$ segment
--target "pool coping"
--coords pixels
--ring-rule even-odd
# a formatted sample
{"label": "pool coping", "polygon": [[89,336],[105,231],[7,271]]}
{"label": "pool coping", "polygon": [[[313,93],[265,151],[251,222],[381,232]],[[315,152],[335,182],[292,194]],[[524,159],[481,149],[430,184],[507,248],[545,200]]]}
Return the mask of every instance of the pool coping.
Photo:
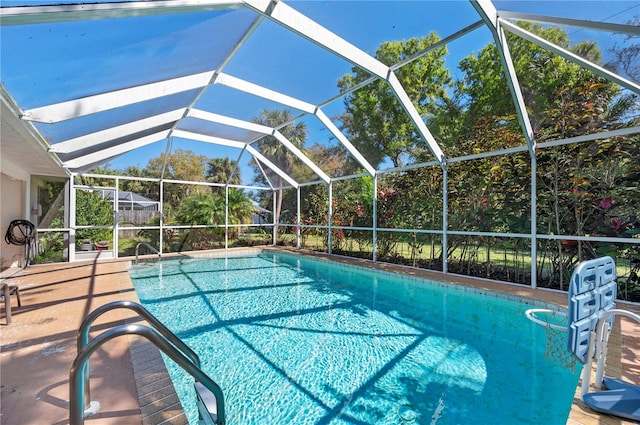
{"label": "pool coping", "polygon": [[136,390],[141,412],[142,425],[185,425],[189,424],[182,405],[179,399],[172,381],[169,375],[159,349],[149,341],[139,337],[131,336],[128,341]]}

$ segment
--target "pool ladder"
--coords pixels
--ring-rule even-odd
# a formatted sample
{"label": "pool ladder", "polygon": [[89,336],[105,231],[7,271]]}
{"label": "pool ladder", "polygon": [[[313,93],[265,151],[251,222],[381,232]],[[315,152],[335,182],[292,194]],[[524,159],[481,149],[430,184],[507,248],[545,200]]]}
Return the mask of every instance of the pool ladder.
{"label": "pool ladder", "polygon": [[159,250],[154,247],[148,243],[146,242],[141,242],[136,245],[135,252],[135,257],[134,264],[138,264],[138,262],[139,250],[140,246],[145,246],[155,253],[158,254],[159,258],[163,257]]}
{"label": "pool ladder", "polygon": [[[99,402],[90,402],[90,391],[89,358],[96,350],[106,342],[118,336],[134,334],[145,337],[153,343],[181,367],[195,378],[194,386],[201,423],[208,425],[225,425],[225,410],[223,393],[220,387],[201,370],[201,364],[198,355],[145,308],[139,304],[129,301],[117,301],[103,305],[86,316],[79,329],[77,337],[77,343],[78,353],[71,367],[69,384],[70,390],[70,425],[83,425],[85,417],[95,414],[99,408]],[[89,334],[90,328],[95,319],[104,313],[117,308],[126,308],[132,310],[154,327],[133,324],[116,326],[106,331],[89,341]]]}

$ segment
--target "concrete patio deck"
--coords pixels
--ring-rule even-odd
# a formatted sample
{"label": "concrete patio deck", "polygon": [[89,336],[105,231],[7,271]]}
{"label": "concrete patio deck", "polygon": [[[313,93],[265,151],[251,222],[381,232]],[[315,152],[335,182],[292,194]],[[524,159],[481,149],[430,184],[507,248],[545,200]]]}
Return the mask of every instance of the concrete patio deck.
{"label": "concrete patio deck", "polygon": [[[0,423],[8,425],[47,424],[69,424],[69,372],[76,354],[76,335],[84,316],[99,306],[117,300],[138,301],[127,272],[125,261],[115,262],[90,262],[67,264],[33,266],[5,278],[5,282],[18,285],[21,291],[22,307],[17,308],[13,297],[12,324],[6,325],[3,314],[1,322],[1,410]],[[101,407],[97,414],[84,420],[86,424],[105,425],[128,424],[185,424],[186,420],[158,352],[156,348],[136,336],[115,338],[96,351],[90,358],[91,384],[91,399],[99,402]],[[130,310],[118,309],[107,313],[98,318],[92,328],[92,336],[109,328],[139,319]],[[172,392],[167,394],[167,386]]]}

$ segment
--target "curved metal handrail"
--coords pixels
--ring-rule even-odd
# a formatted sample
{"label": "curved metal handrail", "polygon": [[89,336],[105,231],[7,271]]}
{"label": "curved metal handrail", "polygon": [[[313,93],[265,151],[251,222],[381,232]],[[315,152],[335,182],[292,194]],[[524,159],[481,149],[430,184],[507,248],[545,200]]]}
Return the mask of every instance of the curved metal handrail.
{"label": "curved metal handrail", "polygon": [[197,366],[157,331],[146,326],[138,325],[120,325],[104,332],[86,344],[79,353],[72,364],[69,381],[70,393],[70,425],[84,425],[84,391],[85,381],[82,373],[91,355],[104,343],[114,338],[125,335],[133,334],[145,337],[152,342],[193,377],[215,395],[216,401],[216,417],[215,424],[224,425],[225,419],[224,397],[221,388]]}
{"label": "curved metal handrail", "polygon": [[144,246],[148,247],[151,251],[157,254],[161,259],[162,255],[161,252],[157,249],[148,243],[146,242],[141,242],[136,245],[135,252],[135,257],[134,264],[138,264],[139,248],[140,246]]}
{"label": "curved metal handrail", "polygon": [[591,382],[591,375],[593,367],[593,360],[596,359],[596,376],[594,382],[595,388],[602,388],[602,384],[604,375],[604,370],[608,347],[609,337],[611,330],[609,320],[611,317],[620,316],[628,318],[635,321],[640,324],[640,315],[627,310],[617,309],[612,309],[602,313],[596,324],[595,330],[591,332],[591,336],[589,342],[587,361],[583,367],[581,391],[581,398],[588,393]]}
{"label": "curved metal handrail", "polygon": [[198,355],[178,337],[144,307],[138,303],[130,301],[115,301],[104,305],[97,308],[86,316],[79,329],[77,339],[77,344],[78,352],[88,343],[90,327],[97,318],[108,311],[118,308],[124,308],[132,310],[151,324],[168,340],[187,355],[193,363],[200,367],[200,360]]}
{"label": "curved metal handrail", "polygon": [[605,311],[599,319],[596,326],[596,334],[597,338],[595,342],[596,346],[596,352],[597,362],[595,384],[597,388],[601,388],[603,378],[605,362],[607,354],[607,349],[610,332],[608,328],[609,324],[609,318],[615,316],[621,316],[635,321],[640,324],[640,315],[627,310],[617,309]]}
{"label": "curved metal handrail", "polygon": [[[86,316],[82,322],[77,335],[77,349],[78,355],[89,342],[89,332],[92,324],[97,318],[108,311],[118,308],[125,308],[134,311],[148,322],[162,335],[171,343],[179,349],[199,368],[201,367],[199,356],[178,337],[172,332],[161,322],[140,304],[130,301],[115,301],[104,305],[97,308]],[[88,360],[84,367],[83,375],[84,377],[84,399],[86,403],[85,409],[90,409],[90,387],[89,382],[90,378],[89,365]]]}

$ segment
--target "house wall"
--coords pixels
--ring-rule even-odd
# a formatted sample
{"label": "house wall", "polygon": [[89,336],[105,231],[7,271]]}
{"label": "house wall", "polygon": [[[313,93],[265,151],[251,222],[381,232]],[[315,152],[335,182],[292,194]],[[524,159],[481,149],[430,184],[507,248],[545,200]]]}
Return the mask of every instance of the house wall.
{"label": "house wall", "polygon": [[23,250],[23,246],[9,245],[3,240],[11,221],[24,218],[24,198],[25,186],[28,182],[10,177],[4,173],[0,173],[0,234],[3,238],[0,242],[0,271],[10,267],[17,267],[21,265]]}

